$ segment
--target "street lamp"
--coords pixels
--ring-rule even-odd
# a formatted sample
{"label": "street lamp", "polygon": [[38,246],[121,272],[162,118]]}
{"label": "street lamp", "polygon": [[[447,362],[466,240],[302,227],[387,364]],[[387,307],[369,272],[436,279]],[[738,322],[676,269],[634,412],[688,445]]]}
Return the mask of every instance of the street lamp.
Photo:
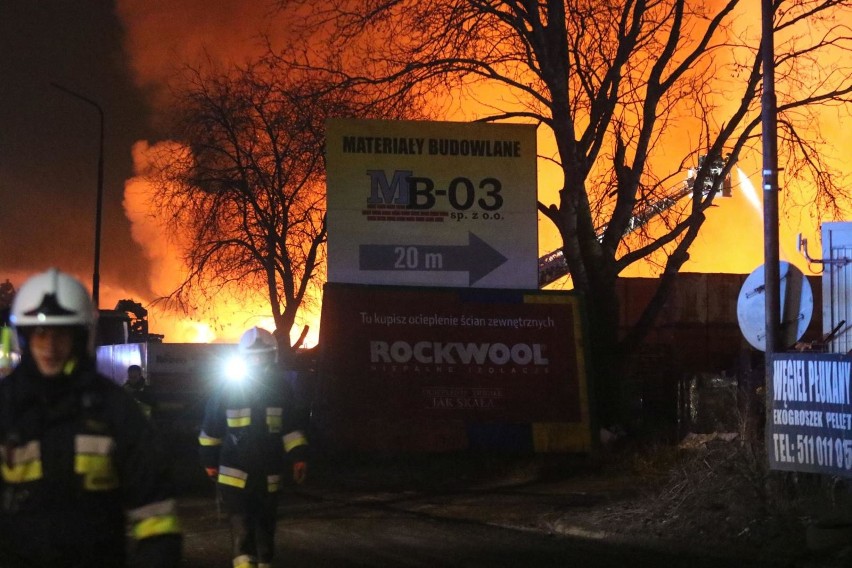
{"label": "street lamp", "polygon": [[62,91],[95,107],[99,114],[99,149],[98,170],[97,191],[95,233],[94,258],[94,267],[92,283],[92,295],[95,308],[99,308],[99,274],[101,230],[103,186],[104,140],[104,114],[103,110],[99,104],[91,99],[54,82],[50,82],[52,86]]}

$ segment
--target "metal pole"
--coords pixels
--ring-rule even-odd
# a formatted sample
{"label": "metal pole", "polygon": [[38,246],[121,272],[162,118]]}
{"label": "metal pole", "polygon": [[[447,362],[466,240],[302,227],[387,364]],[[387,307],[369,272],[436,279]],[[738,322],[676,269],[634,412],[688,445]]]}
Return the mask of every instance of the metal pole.
{"label": "metal pole", "polygon": [[104,113],[102,108],[98,103],[91,99],[56,83],[51,82],[51,85],[58,89],[95,107],[99,114],[99,151],[96,207],[95,232],[94,257],[94,265],[92,283],[92,297],[95,308],[99,308],[99,276],[100,254],[102,211],[104,169]]}
{"label": "metal pole", "polygon": [[777,150],[777,106],[774,85],[774,51],[773,0],[762,0],[762,38],[761,49],[763,73],[762,114],[763,180],[764,214],[764,253],[766,297],[765,301],[766,353],[767,381],[770,376],[772,354],[779,350],[780,328],[780,273],[779,250]]}

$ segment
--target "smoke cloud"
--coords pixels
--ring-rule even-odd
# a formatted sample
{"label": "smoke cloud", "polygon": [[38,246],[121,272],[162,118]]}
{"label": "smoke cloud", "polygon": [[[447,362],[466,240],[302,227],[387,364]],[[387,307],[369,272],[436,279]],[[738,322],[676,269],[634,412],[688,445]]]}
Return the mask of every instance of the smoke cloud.
{"label": "smoke cloud", "polygon": [[[134,82],[149,95],[155,116],[162,107],[167,86],[177,78],[182,67],[193,66],[240,64],[265,52],[264,36],[274,42],[282,40],[287,26],[265,1],[210,2],[203,0],[116,0],[116,13],[124,28],[124,47]],[[734,197],[716,199],[701,236],[690,253],[692,259],[684,266],[684,271],[748,273],[763,262],[762,237],[762,216],[754,205],[762,200],[762,195],[754,192],[753,184],[760,188],[761,156],[748,156],[741,161],[744,178],[734,173]],[[168,294],[178,283],[186,269],[180,261],[179,243],[164,241],[165,232],[158,222],[149,202],[150,190],[140,176],[127,181],[123,204],[134,241],[142,247],[151,269],[144,276],[152,297]],[[229,314],[212,325],[179,318],[173,324],[166,313],[152,313],[156,325],[182,338],[200,330],[203,337],[238,336],[240,327],[253,319],[242,306],[224,304],[215,308],[218,314]],[[749,4],[735,21],[740,28],[735,33],[756,36],[760,33],[759,5]],[[730,89],[723,88],[712,102],[720,108],[720,116],[739,101],[725,94],[738,91],[737,77],[719,77]],[[559,187],[559,174],[553,175],[546,163],[539,178],[542,200],[552,202]],[[148,154],[169,142],[137,141],[132,152],[136,172],[143,171]],[[789,240],[800,230],[814,237],[817,229],[812,219],[796,219],[782,226],[781,241]],[[825,131],[837,140],[836,148],[849,148],[851,132],[841,127],[841,121],[828,114]],[[684,117],[683,134],[665,143],[690,147],[698,143],[698,129],[689,129],[690,117]],[[560,245],[550,222],[543,220],[540,243],[544,252]],[[654,276],[659,269],[648,265],[632,267],[624,276]],[[807,266],[798,254],[792,253],[789,259],[807,272]],[[738,56],[734,52],[720,51],[715,62],[721,67],[721,58]],[[795,188],[807,203],[808,188]],[[683,155],[681,147],[671,157]],[[238,322],[232,325],[223,320]]]}

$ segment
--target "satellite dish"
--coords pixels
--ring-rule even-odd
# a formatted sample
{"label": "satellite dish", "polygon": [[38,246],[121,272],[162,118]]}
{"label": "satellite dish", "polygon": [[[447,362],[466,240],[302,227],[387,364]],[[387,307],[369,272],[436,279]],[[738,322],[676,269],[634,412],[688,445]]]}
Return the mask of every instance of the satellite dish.
{"label": "satellite dish", "polygon": [[[799,269],[786,261],[779,264],[781,325],[779,343],[786,347],[794,345],[804,334],[811,320],[813,312],[813,295],[809,281]],[[737,315],[740,329],[748,342],[756,349],[766,351],[765,268],[762,264],[748,276],[740,291],[737,304]]]}

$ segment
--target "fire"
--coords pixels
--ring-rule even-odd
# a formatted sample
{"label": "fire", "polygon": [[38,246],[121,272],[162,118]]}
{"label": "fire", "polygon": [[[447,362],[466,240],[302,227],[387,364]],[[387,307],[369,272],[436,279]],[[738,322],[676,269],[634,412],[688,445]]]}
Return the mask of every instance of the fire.
{"label": "fire", "polygon": [[[759,169],[750,175],[737,167],[735,174],[733,197],[713,201],[719,205],[710,210],[701,235],[690,252],[690,260],[684,267],[684,271],[748,274],[764,262],[763,195],[756,189],[762,181]],[[780,259],[795,265],[806,274],[818,274],[796,248],[797,235],[801,233],[818,235],[817,224],[799,223],[794,225],[782,218],[779,227],[779,251]],[[785,199],[785,193],[781,190],[780,199]]]}
{"label": "fire", "polygon": [[[126,46],[137,83],[147,88],[161,89],[172,76],[175,63],[200,61],[202,53],[216,61],[237,63],[263,52],[262,42],[252,40],[262,31],[270,32],[273,42],[285,33],[286,26],[279,22],[269,23],[267,7],[262,3],[166,2],[162,0],[144,3],[119,0],[116,9],[126,28]],[[763,262],[762,200],[758,192],[760,172],[759,156],[742,156],[734,178],[734,192],[731,198],[718,198],[707,214],[707,220],[683,270],[694,272],[749,273]],[[167,341],[235,341],[247,326],[259,325],[270,330],[274,327],[260,296],[236,305],[218,297],[202,302],[205,311],[194,319],[165,311],[157,303],[149,306],[151,331],[165,334]],[[179,242],[168,242],[148,203],[149,189],[139,177],[126,183],[124,205],[126,214],[132,223],[133,238],[142,245],[152,265],[150,274],[142,275],[156,295],[165,295],[173,290],[187,270],[180,261]],[[780,233],[782,258],[794,263],[807,273],[811,273],[801,255],[794,250],[795,234],[800,231],[816,242],[818,227],[811,217],[795,222],[782,221]],[[559,174],[551,163],[540,161],[539,196],[544,203],[555,203]],[[540,253],[555,250],[562,243],[550,221],[542,219],[539,224]],[[836,118],[826,121],[825,134],[832,136],[834,149],[848,147],[852,131],[843,128]],[[137,171],[142,171],[148,152],[169,149],[167,141],[153,146],[140,141],[133,150]],[[292,333],[297,337],[305,323],[310,325],[309,344],[316,344],[319,313],[312,311],[305,314]],[[747,17],[737,18],[734,23],[752,34],[759,32],[756,4],[743,8],[752,11]],[[660,269],[648,263],[638,263],[624,272],[621,276],[655,276]],[[552,143],[541,132],[540,153],[553,156]],[[118,300],[124,292],[107,289],[101,296]],[[718,100],[721,113],[736,101]],[[685,133],[682,144],[695,143]],[[810,190],[798,187],[791,189],[799,194]],[[149,303],[155,298],[135,298]],[[183,23],[191,20],[195,25],[187,27]],[[476,114],[473,107],[464,109]]]}
{"label": "fire", "polygon": [[[126,216],[131,220],[133,237],[142,247],[153,269],[146,275],[150,289],[159,297],[167,296],[178,286],[189,270],[181,259],[182,235],[168,231],[154,209],[150,198],[154,189],[143,178],[151,161],[158,152],[182,151],[174,142],[163,142],[153,145],[140,141],[133,148],[134,169],[138,175],[126,182],[124,205]],[[186,315],[169,310],[161,303],[151,301],[156,298],[134,298],[146,305],[149,312],[149,327],[151,332],[165,335],[166,342],[236,342],[246,328],[256,325],[272,331],[276,327],[269,314],[268,301],[259,294],[235,301],[236,291],[227,289],[211,298],[197,297],[195,301],[200,307],[196,314]],[[316,345],[318,338],[318,313],[306,311],[291,333],[291,340],[296,341],[304,325],[309,325],[310,329],[305,346]]]}

